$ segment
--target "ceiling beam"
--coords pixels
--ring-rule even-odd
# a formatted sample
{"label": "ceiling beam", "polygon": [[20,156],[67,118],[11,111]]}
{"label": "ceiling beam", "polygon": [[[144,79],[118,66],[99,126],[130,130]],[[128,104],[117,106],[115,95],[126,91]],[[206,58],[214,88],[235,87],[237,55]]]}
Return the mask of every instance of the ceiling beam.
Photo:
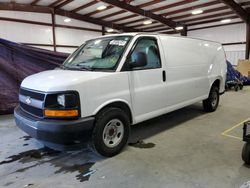
{"label": "ceiling beam", "polygon": [[233,0],[221,0],[219,1],[225,4],[237,14],[243,21],[247,23],[249,22],[248,15],[247,11],[239,4],[237,3]]}
{"label": "ceiling beam", "polygon": [[[221,7],[208,9],[203,10],[203,11],[202,15],[206,15],[208,13],[218,12],[221,11],[228,10],[228,6],[219,6]],[[189,17],[197,17],[197,15],[194,15],[190,13],[187,13],[189,14],[185,14],[180,16],[169,17],[173,20],[183,19],[183,18],[185,19]],[[246,6],[250,5],[250,2],[244,2],[239,4],[242,6]],[[231,11],[232,14],[235,12]],[[222,12],[221,14],[223,14]]]}
{"label": "ceiling beam", "polygon": [[165,0],[151,0],[153,1],[146,2],[136,6],[137,7],[142,8],[157,4],[163,2],[165,2]]}
{"label": "ceiling beam", "polygon": [[37,6],[37,5],[35,6],[27,4],[10,3],[0,3],[0,10],[4,10],[21,11],[31,12],[48,13],[52,13],[53,11],[53,9],[48,7],[42,6]]}
{"label": "ceiling beam", "polygon": [[187,4],[196,2],[197,1],[199,0],[184,0],[177,2],[173,3],[163,6],[158,7],[158,8],[151,9],[152,12],[155,12],[164,10],[175,7]]}
{"label": "ceiling beam", "polygon": [[[172,15],[181,13],[186,12],[193,11],[191,10],[202,8],[209,6],[220,4],[221,3],[216,0],[209,2],[200,4],[198,5],[188,7],[180,9],[174,10],[170,12],[160,14],[160,16],[166,17],[164,16],[172,16]],[[124,17],[111,20],[113,22],[118,22],[128,19],[133,18],[136,16],[134,15],[129,15]],[[175,19],[169,18],[173,20]]]}
{"label": "ceiling beam", "polygon": [[191,23],[186,25],[190,26],[197,25],[201,25],[210,23],[222,21],[220,20],[225,19],[237,19],[238,17],[236,14],[235,16],[231,16],[222,18],[217,19],[219,18],[215,19],[209,20],[197,22]]}
{"label": "ceiling beam", "polygon": [[[171,8],[183,5],[197,1],[198,0],[184,0],[174,3],[169,4],[164,6],[162,6],[158,8],[151,9],[152,12],[155,12],[168,9]],[[144,18],[135,20],[127,22],[126,21],[126,25],[134,23],[142,22],[144,19]]]}
{"label": "ceiling beam", "polygon": [[[217,17],[219,19],[218,17],[223,17],[220,19],[225,19],[225,16],[230,16],[228,15],[232,16],[235,15],[234,12],[230,11],[225,12],[216,14],[214,14],[206,16],[202,16],[194,18],[188,19],[180,20],[181,23],[185,23],[186,25],[190,23],[191,22],[201,21],[203,20],[216,18]],[[145,26],[141,23],[134,25],[130,26],[134,28]],[[148,28],[152,28],[152,29],[156,27],[152,26]]]}
{"label": "ceiling beam", "polygon": [[88,17],[88,16],[63,10],[61,9],[55,9],[55,13],[62,16],[65,16],[70,18],[79,20],[92,23],[93,24],[99,25],[115,29],[120,30],[126,31],[129,32],[138,32],[142,30],[138,30],[127,27],[121,26],[123,25],[114,24],[111,22],[104,21],[97,18]]}
{"label": "ceiling beam", "polygon": [[30,4],[32,5],[36,5],[40,0],[33,0]]}
{"label": "ceiling beam", "polygon": [[70,11],[73,12],[77,12],[83,9],[85,9],[99,2],[95,0],[94,0],[90,2],[76,8]]}
{"label": "ceiling beam", "polygon": [[113,8],[114,7],[110,5],[105,8],[106,9],[100,10],[96,10],[92,12],[90,12],[84,15],[88,16],[92,16],[99,13],[106,11]]}
{"label": "ceiling beam", "polygon": [[174,10],[170,12],[167,12],[160,15],[165,16],[171,16],[171,15],[185,12],[190,11],[201,8],[205,8],[206,7],[215,5],[220,4],[220,2],[216,0],[212,1],[196,5],[180,9]]}
{"label": "ceiling beam", "polygon": [[123,25],[114,24],[111,22],[104,21],[96,18],[87,17],[87,16],[79,14],[64,10],[60,9],[55,9],[50,7],[40,6],[33,6],[29,4],[8,3],[7,3],[0,3],[0,10],[4,10],[21,11],[31,12],[48,13],[53,13],[53,12],[58,15],[65,16],[70,18],[75,19],[82,21],[88,22],[94,24],[103,26],[119,30],[130,32],[139,32],[142,30],[137,30],[132,28],[121,26]]}
{"label": "ceiling beam", "polygon": [[[151,1],[144,3],[141,4],[134,7],[136,7],[143,8],[149,6],[165,1],[166,0],[151,0]],[[111,17],[127,12],[126,10],[119,10],[121,11],[117,11],[113,13],[111,13],[97,18],[101,19],[105,19]],[[137,16],[136,13],[135,16]]]}
{"label": "ceiling beam", "polygon": [[50,7],[54,7],[64,1],[65,0],[56,0],[56,1],[48,5]]}
{"label": "ceiling beam", "polygon": [[235,15],[234,12],[230,11],[225,12],[216,14],[209,15],[207,16],[203,16],[195,18],[187,19],[179,21],[185,23],[186,23],[198,21],[209,19],[215,19],[217,17],[223,17],[222,19],[226,19],[224,17],[227,16],[231,15],[229,16]]}
{"label": "ceiling beam", "polygon": [[[234,12],[230,10],[229,11],[221,13],[209,15],[207,16],[202,16],[203,14],[202,15],[198,17],[197,16],[198,15],[192,15],[191,13],[179,16],[173,17],[170,18],[173,20],[177,20],[178,18],[179,22],[187,24],[187,22],[191,22],[198,21],[206,19],[212,19],[210,18],[220,17],[228,15],[230,15],[234,14]],[[220,7],[211,9],[204,10],[204,12],[202,13],[207,13],[217,11],[226,10],[229,8],[226,6],[222,6],[224,7]],[[137,23],[139,24],[129,26],[134,28],[139,27],[144,25],[142,23]],[[192,19],[185,19],[191,16],[196,16],[196,17]],[[128,24],[135,23],[134,21],[126,23],[126,25]],[[150,28],[155,30],[155,28],[156,27],[152,26],[148,28]],[[141,20],[136,20],[139,22],[143,21],[140,19]],[[182,19],[182,18],[185,20],[179,20]],[[155,23],[154,21],[153,23]]]}
{"label": "ceiling beam", "polygon": [[73,1],[75,0],[67,0],[59,4],[54,7],[55,8],[57,9],[62,7],[72,2]]}
{"label": "ceiling beam", "polygon": [[131,12],[139,15],[144,16],[157,21],[164,24],[169,26],[170,27],[174,29],[177,25],[178,27],[178,23],[175,22],[170,19],[165,18],[159,15],[155,14],[150,11],[147,11],[137,7],[127,4],[124,3],[120,1],[114,0],[100,0],[111,5],[115,6],[119,8],[124,9]]}

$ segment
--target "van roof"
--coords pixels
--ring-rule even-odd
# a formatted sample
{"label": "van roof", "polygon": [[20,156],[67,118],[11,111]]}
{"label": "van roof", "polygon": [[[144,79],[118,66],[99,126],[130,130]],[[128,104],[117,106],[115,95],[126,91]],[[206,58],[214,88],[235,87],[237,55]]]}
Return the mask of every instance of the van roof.
{"label": "van roof", "polygon": [[[147,35],[154,35],[163,36],[178,37],[183,38],[183,36],[174,36],[166,34],[159,33],[155,33],[141,32],[127,32],[129,33],[125,33],[111,34],[98,37],[99,38],[110,36],[133,36],[146,34]],[[199,40],[211,42],[216,43],[221,45],[221,43],[216,41],[209,40],[196,38],[190,37],[184,37],[187,38],[197,40]]]}

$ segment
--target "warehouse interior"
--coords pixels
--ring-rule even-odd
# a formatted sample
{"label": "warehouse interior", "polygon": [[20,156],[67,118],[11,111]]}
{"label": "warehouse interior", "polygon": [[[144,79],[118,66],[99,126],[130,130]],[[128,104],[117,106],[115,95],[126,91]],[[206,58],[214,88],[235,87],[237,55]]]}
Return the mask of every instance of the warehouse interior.
{"label": "warehouse interior", "polygon": [[[0,153],[0,187],[148,187],[234,187],[245,188],[250,187],[249,166],[242,159],[243,148],[247,141],[244,137],[243,127],[250,119],[250,63],[249,59],[250,49],[250,0],[0,0]],[[28,135],[17,127],[13,113],[14,108],[18,105],[20,84],[28,76],[46,70],[51,70],[60,66],[67,57],[86,41],[103,36],[110,36],[120,33],[154,33],[187,38],[193,38],[216,42],[222,44],[226,54],[228,76],[236,83],[231,87],[232,82],[228,83],[226,92],[220,96],[220,102],[217,110],[212,113],[205,113],[200,102],[132,126],[128,144],[119,155],[109,158],[94,153],[89,142],[84,143],[80,149],[65,151],[59,151],[46,148],[41,142]],[[248,155],[250,159],[250,148]]]}

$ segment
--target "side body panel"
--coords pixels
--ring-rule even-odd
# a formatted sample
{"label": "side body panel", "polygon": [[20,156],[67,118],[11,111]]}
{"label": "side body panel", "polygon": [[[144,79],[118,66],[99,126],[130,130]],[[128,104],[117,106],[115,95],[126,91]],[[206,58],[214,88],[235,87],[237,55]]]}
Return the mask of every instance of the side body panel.
{"label": "side body panel", "polygon": [[96,114],[100,109],[109,104],[113,102],[122,102],[128,105],[130,109],[132,109],[131,104],[130,92],[129,88],[128,75],[126,72],[114,72],[109,75],[95,80],[86,82],[84,85],[80,86],[77,90],[79,91],[81,98],[81,106],[82,116],[91,116]]}
{"label": "side body panel", "polygon": [[221,84],[220,91],[224,91],[224,69],[226,65],[224,53],[221,45],[213,42],[187,38],[166,36],[160,36],[162,47],[164,51],[166,67],[167,89],[168,112],[185,106],[203,100],[207,98],[212,84],[217,79],[221,80]]}

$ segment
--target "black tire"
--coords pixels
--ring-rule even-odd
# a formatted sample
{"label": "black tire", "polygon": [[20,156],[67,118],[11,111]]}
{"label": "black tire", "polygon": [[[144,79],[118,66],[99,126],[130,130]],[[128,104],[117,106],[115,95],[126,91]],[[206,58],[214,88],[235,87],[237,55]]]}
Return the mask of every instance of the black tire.
{"label": "black tire", "polygon": [[242,85],[244,84],[240,84],[240,90],[242,90],[244,86]]}
{"label": "black tire", "polygon": [[[113,108],[107,108],[103,110],[98,114],[96,118],[95,125],[92,136],[92,145],[94,150],[101,155],[107,157],[111,157],[116,155],[121,152],[121,151],[127,143],[129,137],[130,129],[130,123],[128,115],[122,110],[119,108],[111,107]],[[118,120],[122,123],[121,124],[117,126],[123,126],[123,134],[121,139],[118,145],[112,147],[108,147],[105,143],[104,134],[106,135],[104,132],[106,126],[109,126],[109,123],[114,120]],[[110,131],[107,136],[109,136],[111,135],[109,135]],[[114,137],[119,136],[117,136],[119,133]],[[111,133],[114,134],[116,133]]]}
{"label": "black tire", "polygon": [[235,85],[235,91],[237,92],[239,89],[239,85],[237,85],[239,84]]}
{"label": "black tire", "polygon": [[242,150],[242,159],[246,164],[250,165],[250,143],[245,143]]}
{"label": "black tire", "polygon": [[[206,100],[203,100],[203,107],[206,112],[213,112],[217,109],[219,102],[219,89],[217,87],[213,86],[212,87],[210,91],[209,96]],[[215,100],[216,97],[216,102]]]}
{"label": "black tire", "polygon": [[229,87],[226,83],[225,87],[225,91],[228,91],[229,89]]}

